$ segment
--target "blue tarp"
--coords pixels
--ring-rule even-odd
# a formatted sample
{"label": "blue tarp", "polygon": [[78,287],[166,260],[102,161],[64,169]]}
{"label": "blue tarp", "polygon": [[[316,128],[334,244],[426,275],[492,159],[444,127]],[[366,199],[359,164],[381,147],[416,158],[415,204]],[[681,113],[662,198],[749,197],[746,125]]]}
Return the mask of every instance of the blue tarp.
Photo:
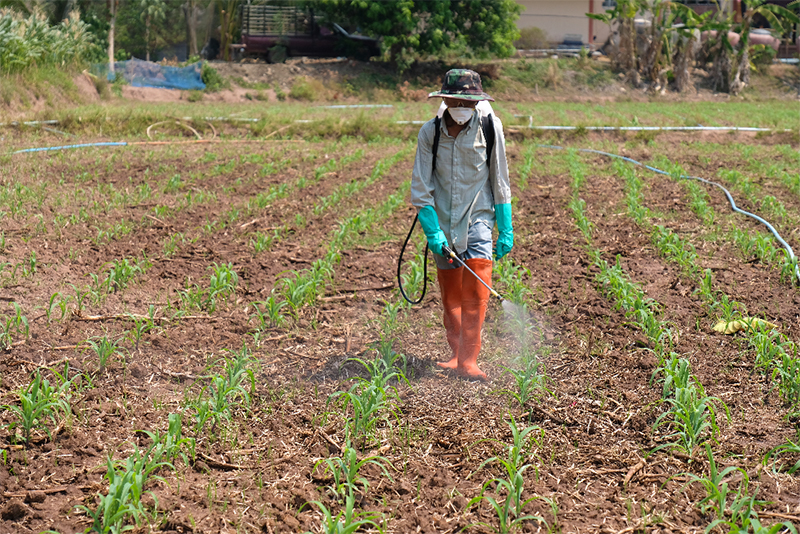
{"label": "blue tarp", "polygon": [[[187,90],[202,90],[206,88],[201,75],[201,63],[196,63],[183,67],[166,66],[133,58],[127,61],[115,62],[115,71],[124,78],[126,82],[135,87],[154,87]],[[95,64],[92,68],[93,73],[99,76],[107,76],[110,82],[115,78],[106,64]]]}

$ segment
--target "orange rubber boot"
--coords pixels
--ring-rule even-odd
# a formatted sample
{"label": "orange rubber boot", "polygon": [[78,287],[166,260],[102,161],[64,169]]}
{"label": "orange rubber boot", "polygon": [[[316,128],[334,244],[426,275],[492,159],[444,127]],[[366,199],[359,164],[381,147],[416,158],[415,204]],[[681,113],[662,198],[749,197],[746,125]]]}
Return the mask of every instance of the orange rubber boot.
{"label": "orange rubber boot", "polygon": [[462,289],[462,278],[463,266],[453,269],[438,269],[437,276],[443,301],[443,319],[447,339],[452,351],[452,357],[449,361],[437,363],[440,368],[456,370],[458,363],[458,353],[461,331]]}
{"label": "orange rubber boot", "polygon": [[[487,375],[477,367],[477,360],[481,345],[481,331],[484,320],[490,294],[489,290],[464,268],[462,278],[461,334],[458,352],[458,373],[466,378],[482,380],[487,380]],[[476,273],[485,282],[491,286],[492,260],[479,258],[465,260],[466,265]]]}

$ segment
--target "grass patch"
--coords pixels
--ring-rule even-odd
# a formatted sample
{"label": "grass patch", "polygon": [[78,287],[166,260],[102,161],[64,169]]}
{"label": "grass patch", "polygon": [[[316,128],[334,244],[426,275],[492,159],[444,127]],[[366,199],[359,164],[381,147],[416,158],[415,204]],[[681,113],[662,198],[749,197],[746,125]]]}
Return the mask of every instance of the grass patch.
{"label": "grass patch", "polygon": [[80,103],[80,96],[73,79],[79,71],[65,70],[49,67],[34,67],[13,75],[0,76],[0,100],[4,105],[9,106],[19,103],[24,108],[30,108],[35,100],[44,99],[48,106],[55,106],[65,100],[69,103]]}

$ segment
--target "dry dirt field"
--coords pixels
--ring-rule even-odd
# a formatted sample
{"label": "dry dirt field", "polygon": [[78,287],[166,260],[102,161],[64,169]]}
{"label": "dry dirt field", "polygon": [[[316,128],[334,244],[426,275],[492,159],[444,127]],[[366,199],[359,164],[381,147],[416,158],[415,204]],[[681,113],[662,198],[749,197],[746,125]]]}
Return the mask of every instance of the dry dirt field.
{"label": "dry dirt field", "polygon": [[[595,154],[538,147],[539,140],[509,135],[508,150],[515,202],[516,248],[495,270],[495,288],[525,310],[524,317],[506,317],[498,301],[490,304],[480,362],[491,381],[477,384],[446,375],[433,364],[448,357],[435,282],[420,306],[403,306],[395,281],[398,252],[414,215],[407,196],[415,143],[399,139],[269,140],[227,138],[232,142],[115,147],[5,156],[0,180],[0,451],[0,532],[76,532],[132,525],[135,532],[320,532],[328,509],[334,518],[370,520],[363,532],[520,532],[609,533],[702,532],[717,519],[745,525],[800,522],[800,483],[789,471],[798,460],[797,403],[800,398],[800,290],[781,248],[756,221],[731,213],[723,193],[677,178],[683,172],[725,183],[741,206],[770,220],[795,251],[800,250],[800,158],[792,137],[676,134],[628,136],[609,134],[545,139],[549,144],[612,151],[672,172],[667,177]],[[423,243],[419,229],[406,253],[405,280],[419,294]],[[25,412],[22,396],[33,399],[31,384],[40,375],[54,391],[39,392],[39,413]],[[749,318],[768,320],[726,336],[712,327]]]}

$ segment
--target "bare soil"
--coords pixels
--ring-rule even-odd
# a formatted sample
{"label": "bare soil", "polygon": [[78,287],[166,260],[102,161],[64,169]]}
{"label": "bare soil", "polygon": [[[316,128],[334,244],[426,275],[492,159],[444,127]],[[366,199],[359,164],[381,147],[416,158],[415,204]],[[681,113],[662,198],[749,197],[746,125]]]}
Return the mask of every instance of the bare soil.
{"label": "bare soil", "polygon": [[[3,203],[4,263],[28,265],[34,252],[37,268],[29,277],[3,270],[0,301],[7,317],[18,304],[30,322],[30,337],[16,336],[13,347],[0,353],[0,398],[11,404],[37,369],[69,367],[92,380],[71,403],[75,415],[50,438],[40,431],[30,445],[21,445],[10,430],[2,430],[0,474],[0,532],[82,531],[90,522],[75,506],[96,507],[95,495],[105,493],[106,456],[122,459],[150,442],[142,430],[165,430],[169,413],[183,413],[184,433],[192,436],[193,412],[186,406],[221,368],[220,359],[248,343],[257,362],[252,402],[235,410],[231,419],[197,435],[197,455],[149,484],[159,511],[136,532],[299,532],[319,529],[320,515],[312,500],[339,509],[324,487],[331,482],[313,464],[338,453],[344,439],[343,418],[328,401],[330,394],[348,389],[362,369],[348,358],[372,359],[385,300],[394,300],[396,257],[414,213],[406,204],[344,251],[325,297],[301,310],[293,325],[268,331],[258,346],[253,343],[252,302],[265,300],[287,270],[307,269],[324,251],[339,220],[377,205],[410,178],[410,155],[369,188],[316,215],[314,203],[343,184],[369,176],[377,161],[401,150],[400,144],[261,143],[164,146],[16,156],[3,166],[2,188],[20,184],[34,192]],[[543,429],[541,441],[529,451],[525,494],[552,500],[534,500],[526,508],[560,532],[701,532],[714,519],[694,505],[706,495],[685,473],[707,474],[704,452],[646,454],[665,440],[666,428],[652,429],[662,410],[660,384],[651,381],[657,362],[643,337],[597,288],[580,232],[574,227],[568,207],[571,178],[554,153],[538,150],[535,169],[524,192],[514,184],[516,240],[513,261],[527,267],[536,344],[550,378],[549,393],[521,408],[500,392],[514,386],[503,366],[512,365],[518,347],[497,303],[492,301],[485,326],[481,367],[491,376],[488,383],[467,382],[441,373],[433,364],[449,356],[441,322],[439,292],[433,283],[424,302],[402,317],[395,348],[409,359],[409,384],[399,383],[396,411],[377,430],[377,442],[361,453],[387,457],[391,479],[372,466],[363,469],[370,486],[358,508],[385,514],[387,532],[490,532],[476,522],[497,523],[488,506],[466,507],[498,467],[478,469],[489,456],[504,454],[510,439],[509,418]],[[590,170],[584,196],[604,258],[619,261],[681,333],[675,351],[689,359],[700,382],[731,409],[730,424],[720,412],[721,433],[713,446],[720,466],[739,466],[748,473],[765,523],[800,520],[798,479],[761,462],[767,452],[797,435],[796,421],[754,365],[741,335],[721,336],[694,293],[694,283],[658,254],[648,238],[625,214],[623,181],[606,173],[609,161],[591,154],[584,159]],[[706,238],[709,232],[689,209],[685,191],[668,177],[644,173],[646,205],[668,216],[665,224],[691,238],[720,288],[796,342],[800,339],[800,292],[770,267],[742,256],[728,241]],[[241,279],[237,292],[215,312],[162,322],[135,347],[129,335],[132,324],[122,314],[146,314],[152,304],[160,317],[181,306],[178,294],[188,283],[206,284],[211,264],[231,264]],[[153,265],[128,287],[80,310],[73,300],[64,319],[44,313],[51,295],[89,284],[89,273],[103,274],[111,261],[145,255]],[[732,163],[712,155],[702,165],[693,147],[694,136],[676,134],[645,141],[622,136],[605,138],[604,149],[645,160],[660,153],[707,177]],[[312,177],[319,164],[364,149],[366,156],[252,215],[207,232],[203,228],[272,186]],[[102,370],[85,340],[105,335],[120,339],[121,352]],[[769,138],[724,137],[753,147],[753,157],[767,162],[777,157]],[[257,255],[250,244],[256,230],[268,233],[286,224],[284,238]],[[800,203],[784,186],[759,177],[797,220]],[[97,232],[126,220],[133,230],[108,241],[96,241]],[[509,165],[515,178],[525,145],[509,143]],[[174,255],[166,255],[163,242],[176,233],[185,236]],[[182,209],[185,196],[202,192],[217,197]],[[710,200],[719,214],[728,213],[723,197],[712,191]],[[548,526],[528,520],[522,532],[545,532]],[[134,194],[146,184],[156,193],[141,202]],[[577,146],[595,143],[599,136],[562,141]],[[786,237],[798,251],[800,236],[790,227]],[[277,173],[265,174],[263,164],[282,161]],[[178,173],[183,184],[169,193],[169,180]],[[0,411],[0,424],[13,422],[8,409]],[[755,230],[751,222],[736,218],[736,224]]]}

